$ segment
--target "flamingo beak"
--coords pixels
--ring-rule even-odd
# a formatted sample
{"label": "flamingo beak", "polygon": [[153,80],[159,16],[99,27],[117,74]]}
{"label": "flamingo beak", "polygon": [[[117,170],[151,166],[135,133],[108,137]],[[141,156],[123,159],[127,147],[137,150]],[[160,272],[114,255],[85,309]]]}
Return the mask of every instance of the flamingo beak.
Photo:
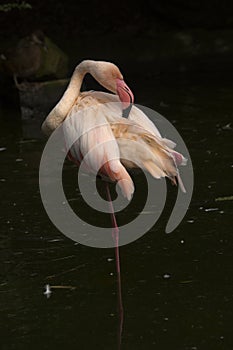
{"label": "flamingo beak", "polygon": [[116,78],[117,93],[121,102],[122,102],[123,109],[126,109],[132,105],[134,101],[134,96],[132,92],[125,82],[123,81],[125,80],[117,79]]}

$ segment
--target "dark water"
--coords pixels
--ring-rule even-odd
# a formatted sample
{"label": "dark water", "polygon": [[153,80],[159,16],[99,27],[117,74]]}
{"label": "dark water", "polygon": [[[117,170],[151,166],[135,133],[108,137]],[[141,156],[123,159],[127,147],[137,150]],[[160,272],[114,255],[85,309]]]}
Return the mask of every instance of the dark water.
{"label": "dark water", "polygon": [[[166,235],[164,230],[176,192],[169,184],[168,204],[162,216],[151,231],[135,242],[120,248],[122,275],[122,293],[125,313],[121,349],[156,349],[199,350],[232,349],[232,310],[233,288],[232,265],[232,200],[215,201],[217,197],[232,196],[232,124],[228,125],[232,120],[232,104],[233,86],[225,81],[211,81],[207,78],[197,81],[188,82],[171,79],[159,85],[154,85],[154,79],[139,82],[135,94],[138,102],[155,109],[172,122],[184,139],[191,155],[195,174],[195,187],[191,205],[183,221],[173,233]],[[118,325],[117,308],[117,290],[113,249],[96,249],[76,244],[58,231],[49,220],[41,202],[38,184],[38,168],[44,141],[40,140],[24,140],[21,123],[14,110],[1,110],[0,146],[7,149],[0,151],[1,167],[0,179],[1,195],[1,224],[0,243],[1,247],[0,316],[1,349],[116,349]],[[67,162],[64,168],[64,183],[68,199],[78,197],[74,184],[76,173],[74,166]],[[53,289],[49,299],[43,293],[45,284],[58,287]]]}

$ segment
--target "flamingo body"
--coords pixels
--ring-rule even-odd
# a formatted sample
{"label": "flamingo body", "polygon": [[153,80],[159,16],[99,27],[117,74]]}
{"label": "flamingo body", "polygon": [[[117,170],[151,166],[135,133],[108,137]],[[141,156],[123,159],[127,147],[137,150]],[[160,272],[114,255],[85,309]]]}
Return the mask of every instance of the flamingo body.
{"label": "flamingo body", "polygon": [[[77,139],[70,149],[71,159],[78,163],[85,162],[85,168],[95,173],[100,170],[101,175],[108,177],[112,181],[116,181],[120,187],[124,196],[130,199],[134,191],[134,184],[126,169],[138,167],[147,170],[154,178],[168,177],[175,183],[177,178],[182,190],[185,190],[179,175],[178,166],[185,164],[186,160],[181,154],[172,150],[175,146],[174,142],[163,138],[156,127],[140,109],[133,105],[127,118],[122,118],[122,110],[130,106],[133,101],[133,94],[124,81],[122,75],[116,66],[108,62],[93,61],[87,60],[77,66],[67,89],[62,98],[50,113],[43,124],[41,129],[48,135],[66,119],[69,123],[64,123],[64,134],[67,139],[72,135]],[[91,73],[97,81],[114,94],[95,91],[79,92],[85,73]]]}

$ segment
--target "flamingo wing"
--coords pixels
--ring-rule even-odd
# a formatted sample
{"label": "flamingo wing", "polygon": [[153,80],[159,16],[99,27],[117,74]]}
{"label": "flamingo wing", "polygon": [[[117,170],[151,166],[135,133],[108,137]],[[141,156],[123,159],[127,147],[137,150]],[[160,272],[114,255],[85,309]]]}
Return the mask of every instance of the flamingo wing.
{"label": "flamingo wing", "polygon": [[[120,119],[121,118],[122,112],[122,105],[119,99],[118,95],[116,95],[99,91],[89,91],[91,92],[82,93],[82,96],[86,96],[90,95],[101,103],[106,104],[106,108],[112,112],[105,113],[108,122],[112,122]],[[137,124],[142,127],[150,133],[162,139],[162,137],[158,129],[155,125],[147,116],[142,110],[135,105],[132,105],[128,118],[123,118]],[[170,148],[173,148],[177,145],[173,141],[163,138],[163,142]]]}
{"label": "flamingo wing", "polygon": [[101,174],[109,177],[112,181],[117,181],[124,195],[130,199],[134,190],[134,185],[126,169],[129,168],[139,167],[146,170],[155,178],[168,177],[175,183],[177,178],[182,191],[186,192],[179,174],[178,166],[186,164],[186,159],[179,153],[173,150],[175,144],[173,141],[162,138],[159,132],[155,126],[139,108],[133,106],[128,118],[122,118],[122,109],[117,96],[111,94],[100,92],[90,92],[88,93],[82,93],[76,104],[72,109],[67,118],[68,124],[68,129],[66,131],[66,138],[72,135],[76,140],[71,148],[71,153],[72,157],[80,162],[84,159],[85,167],[96,174],[100,170]]}
{"label": "flamingo wing", "polygon": [[186,165],[186,160],[183,155],[175,151],[167,145],[167,140],[148,132],[147,130],[133,123],[123,119],[117,123],[110,123],[115,138],[116,138],[120,151],[121,162],[127,167],[139,167],[148,171],[154,178],[169,177],[175,184],[177,178],[182,191],[186,192],[179,174],[178,165]]}
{"label": "flamingo wing", "polygon": [[70,150],[72,157],[78,161],[83,161],[85,166],[90,171],[96,174],[99,172],[103,175],[108,177],[113,181],[117,181],[118,184],[124,196],[130,200],[134,190],[133,182],[127,171],[120,161],[120,154],[118,145],[110,126],[105,116],[105,112],[102,107],[105,105],[97,103],[95,99],[89,100],[90,105],[88,108],[80,109],[79,106],[74,106],[63,124],[65,138],[67,144],[72,144]]}

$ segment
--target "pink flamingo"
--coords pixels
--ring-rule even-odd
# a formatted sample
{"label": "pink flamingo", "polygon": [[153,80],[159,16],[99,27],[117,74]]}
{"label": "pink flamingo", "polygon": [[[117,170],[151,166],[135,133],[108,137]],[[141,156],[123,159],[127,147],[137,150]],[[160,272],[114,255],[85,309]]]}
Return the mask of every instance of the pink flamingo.
{"label": "pink flamingo", "polygon": [[[67,118],[75,116],[72,120],[72,131],[68,128],[65,135],[69,138],[69,132],[75,131],[80,137],[72,146],[69,152],[69,158],[79,165],[87,153],[92,150],[91,156],[84,160],[89,171],[99,169],[103,177],[115,182],[120,186],[123,195],[130,200],[134,191],[134,184],[126,168],[134,168],[139,166],[148,171],[154,178],[169,177],[174,184],[178,180],[181,189],[185,191],[184,187],[180,178],[177,166],[185,164],[185,158],[179,153],[173,150],[175,144],[171,141],[163,138],[155,126],[140,109],[133,105],[134,99],[133,93],[123,80],[123,76],[117,66],[110,62],[85,60],[76,67],[67,89],[61,99],[49,114],[42,125],[43,132],[49,136]],[[118,302],[120,314],[120,339],[122,330],[123,318],[123,309],[121,293],[120,263],[118,242],[119,238],[119,232],[111,199],[108,183],[106,182],[107,197],[110,205],[113,228],[113,236],[115,243],[116,265],[118,281]],[[112,93],[108,93],[97,91],[80,92],[83,79],[86,73],[90,73],[100,84]],[[131,109],[127,119],[122,117],[122,111]],[[131,147],[126,140],[133,140],[135,146]],[[101,147],[94,147],[101,142]],[[111,148],[107,143],[111,141]]]}

